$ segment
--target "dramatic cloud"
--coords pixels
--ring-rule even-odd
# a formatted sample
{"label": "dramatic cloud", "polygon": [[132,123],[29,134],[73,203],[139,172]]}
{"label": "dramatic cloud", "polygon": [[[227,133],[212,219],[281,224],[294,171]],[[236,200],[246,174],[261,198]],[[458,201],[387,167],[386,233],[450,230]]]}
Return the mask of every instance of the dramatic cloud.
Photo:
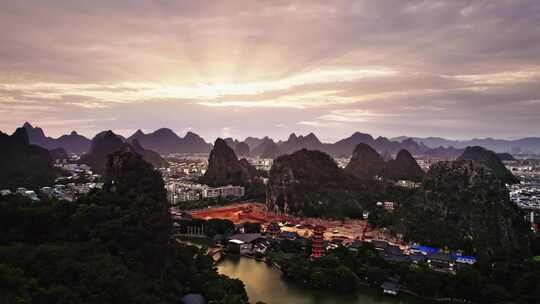
{"label": "dramatic cloud", "polygon": [[347,1],[9,1],[0,0],[0,130],[9,131],[28,120],[56,136],[75,128],[90,136],[103,129],[113,129],[126,134],[140,128],[150,131],[162,127],[169,127],[181,133],[191,129],[210,140],[218,136],[271,136],[285,139],[290,132],[305,133],[313,130],[325,140],[334,140],[359,130],[377,135],[433,135],[460,138],[489,136],[498,137],[540,136],[540,2],[535,0],[506,0]]}

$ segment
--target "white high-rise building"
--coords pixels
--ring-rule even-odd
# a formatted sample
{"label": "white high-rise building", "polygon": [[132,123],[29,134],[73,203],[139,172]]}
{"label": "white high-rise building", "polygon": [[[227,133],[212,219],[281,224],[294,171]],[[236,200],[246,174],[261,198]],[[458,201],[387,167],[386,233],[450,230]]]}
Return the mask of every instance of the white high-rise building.
{"label": "white high-rise building", "polygon": [[241,197],[245,195],[245,188],[241,186],[235,186],[230,185],[226,186],[213,188],[206,188],[202,190],[202,197],[205,198],[228,197],[230,196],[237,197]]}

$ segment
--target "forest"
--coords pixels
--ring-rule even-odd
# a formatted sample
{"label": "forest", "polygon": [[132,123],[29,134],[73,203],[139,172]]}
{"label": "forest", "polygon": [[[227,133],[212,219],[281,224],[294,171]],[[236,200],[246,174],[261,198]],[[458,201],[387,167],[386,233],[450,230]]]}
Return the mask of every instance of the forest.
{"label": "forest", "polygon": [[247,302],[247,296],[242,282],[218,274],[211,259],[200,249],[179,244],[171,236],[171,221],[162,180],[159,174],[138,155],[128,152],[112,154],[107,164],[104,189],[94,191],[74,202],[52,200],[35,203],[17,195],[0,197],[0,303],[37,303],[42,304],[79,303],[179,303],[182,296],[191,293],[201,293],[209,302],[239,304]]}

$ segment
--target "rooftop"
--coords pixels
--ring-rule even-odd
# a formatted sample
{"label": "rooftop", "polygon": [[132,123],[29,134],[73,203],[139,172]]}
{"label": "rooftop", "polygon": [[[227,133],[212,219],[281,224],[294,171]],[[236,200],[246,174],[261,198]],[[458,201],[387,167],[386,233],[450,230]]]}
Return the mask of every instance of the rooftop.
{"label": "rooftop", "polygon": [[250,243],[262,237],[261,234],[257,233],[247,233],[245,234],[237,234],[230,237],[229,242],[231,242],[239,244],[246,243]]}

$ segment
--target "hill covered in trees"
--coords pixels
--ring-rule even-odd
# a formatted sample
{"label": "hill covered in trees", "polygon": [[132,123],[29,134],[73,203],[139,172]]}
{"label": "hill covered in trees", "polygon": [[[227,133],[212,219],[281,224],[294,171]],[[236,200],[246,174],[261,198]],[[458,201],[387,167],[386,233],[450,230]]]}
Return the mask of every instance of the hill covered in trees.
{"label": "hill covered in trees", "polygon": [[512,174],[504,165],[499,157],[495,152],[491,151],[479,146],[473,146],[471,147],[467,147],[463,153],[458,159],[461,160],[470,160],[479,162],[488,167],[497,178],[503,182],[510,184],[519,183],[519,179]]}
{"label": "hill covered in trees", "polygon": [[211,186],[239,185],[248,187],[256,182],[257,171],[255,167],[248,163],[246,159],[238,159],[233,149],[222,139],[218,138],[215,142],[209,157],[209,163],[207,171],[200,181]]}
{"label": "hill covered in trees", "polygon": [[13,190],[18,187],[36,188],[51,185],[56,177],[60,175],[59,171],[53,167],[53,160],[47,149],[29,143],[28,135],[24,128],[18,128],[11,136],[0,132],[0,189],[7,188]]}
{"label": "hill covered in trees", "polygon": [[523,219],[523,215],[515,203],[510,201],[508,191],[497,174],[480,162],[460,160],[452,162],[441,162],[432,166],[423,182],[423,187],[408,198],[402,200],[393,216],[398,224],[403,230],[397,228],[410,240],[442,247],[446,246],[453,249],[461,249],[476,256],[491,257],[506,257],[514,255],[526,255],[529,246],[528,233],[528,226]]}
{"label": "hill covered in trees", "polygon": [[392,180],[402,180],[421,181],[424,177],[424,171],[420,167],[412,155],[406,150],[400,150],[397,155],[395,159],[392,159],[387,162],[385,168],[385,177],[386,177]]}
{"label": "hill covered in trees", "polygon": [[345,169],[348,173],[362,179],[372,179],[376,177],[384,178],[396,181],[397,180],[405,180],[420,181],[423,179],[424,173],[410,153],[406,150],[400,150],[397,154],[396,158],[385,161],[383,157],[374,149],[368,145],[362,143],[357,145],[353,153],[350,161]]}
{"label": "hill covered in trees", "polygon": [[339,217],[347,216],[352,217],[361,215],[363,210],[374,208],[376,200],[383,191],[384,185],[374,180],[361,180],[347,173],[339,167],[330,156],[322,152],[303,149],[292,154],[278,157],[274,162],[269,175],[269,180],[267,185],[266,200],[268,206],[271,210],[298,215],[312,216]]}
{"label": "hill covered in trees", "polygon": [[178,244],[171,236],[171,223],[163,182],[159,174],[137,154],[129,152],[117,152],[109,157],[105,171],[105,185],[103,190],[96,190],[74,202],[46,201],[34,204],[19,196],[0,196],[0,301],[4,303],[178,303],[184,294],[200,293],[209,301],[216,303],[247,303],[247,297],[242,283],[217,274],[210,258],[197,248]]}
{"label": "hill covered in trees", "polygon": [[109,130],[98,134],[92,139],[92,143],[89,152],[81,157],[80,162],[89,165],[96,171],[100,173],[103,173],[105,169],[107,160],[109,155],[115,152],[122,151],[132,151],[142,156],[144,160],[148,162],[157,168],[166,165],[166,162],[157,152],[143,148],[137,139],[134,139],[131,144],[127,142],[120,136]]}
{"label": "hill covered in trees", "polygon": [[[461,160],[434,164],[425,176],[409,153],[400,152],[397,159],[386,162],[369,145],[359,144],[349,165],[345,170],[340,169],[329,155],[318,151],[303,150],[277,158],[270,172],[267,188],[267,205],[271,210],[298,215],[333,217],[359,217],[363,211],[370,211],[369,220],[375,226],[389,228],[397,234],[401,234],[410,241],[455,249],[461,249],[474,255],[492,257],[526,253],[528,246],[528,231],[521,212],[510,199],[505,184],[508,180],[497,165],[481,157],[475,160]],[[414,189],[402,188],[390,183],[387,179],[405,177],[421,182],[419,187]],[[395,201],[395,212],[375,207],[377,201]],[[383,175],[383,179],[372,179],[377,174]],[[487,155],[495,154],[487,150]]]}
{"label": "hill covered in trees", "polygon": [[350,161],[347,166],[345,170],[349,173],[357,177],[362,178],[371,179],[377,176],[383,176],[385,169],[385,161],[373,148],[366,144],[361,143],[356,146],[353,153]]}

